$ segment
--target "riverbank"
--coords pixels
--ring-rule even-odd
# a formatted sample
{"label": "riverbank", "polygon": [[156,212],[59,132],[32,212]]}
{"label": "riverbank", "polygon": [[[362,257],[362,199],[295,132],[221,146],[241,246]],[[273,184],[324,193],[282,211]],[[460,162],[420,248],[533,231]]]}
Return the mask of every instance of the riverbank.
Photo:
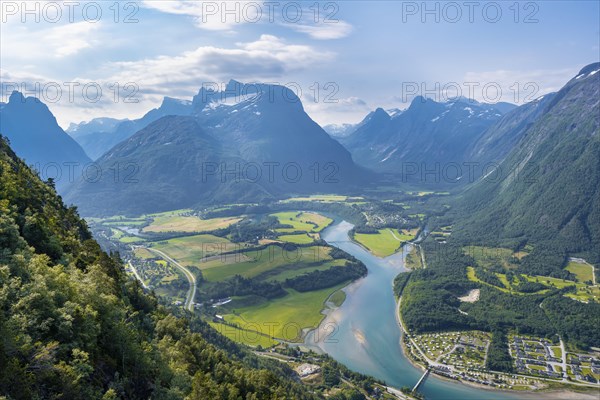
{"label": "riverbank", "polygon": [[[436,373],[435,369],[431,367],[430,372],[438,378],[448,382],[461,384],[466,386],[484,390],[491,392],[515,394],[523,395],[523,398],[534,399],[539,399],[538,395],[543,393],[545,399],[558,400],[597,400],[600,396],[600,387],[597,389],[587,386],[581,386],[582,391],[578,391],[563,389],[546,388],[535,390],[518,390],[498,388],[492,388],[486,385],[481,384],[460,379],[455,379]],[[401,296],[396,299],[396,320],[401,331],[400,344],[403,353],[407,360],[415,367],[423,371],[427,370],[427,367],[414,359],[411,350],[407,347],[404,339],[408,332],[402,319],[400,310],[401,304]],[[502,373],[490,371],[489,373],[504,375]],[[560,384],[562,383],[553,381],[549,383]],[[588,392],[597,391],[596,395]],[[534,376],[529,379],[536,379]],[[526,379],[530,377],[523,377]]]}

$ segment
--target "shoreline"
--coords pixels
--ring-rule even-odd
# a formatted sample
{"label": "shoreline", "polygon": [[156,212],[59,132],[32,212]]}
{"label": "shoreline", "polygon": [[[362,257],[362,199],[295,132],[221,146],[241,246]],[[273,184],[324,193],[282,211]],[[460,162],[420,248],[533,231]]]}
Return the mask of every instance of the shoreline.
{"label": "shoreline", "polygon": [[[431,368],[429,373],[434,375],[438,379],[480,389],[499,393],[522,394],[524,397],[533,399],[532,395],[541,394],[546,395],[548,399],[565,400],[597,400],[599,396],[594,396],[594,394],[589,392],[595,388],[582,386],[582,392],[566,389],[550,389],[528,390],[516,390],[510,389],[492,388],[488,386],[458,379],[454,379],[435,373],[435,369]],[[403,354],[410,364],[424,372],[427,368],[413,359],[409,353],[403,339],[405,334],[404,325],[401,320],[400,307],[401,304],[399,296],[396,299],[396,310],[395,317],[401,332],[400,343]],[[597,391],[600,396],[600,386]],[[585,395],[585,398],[580,397]]]}

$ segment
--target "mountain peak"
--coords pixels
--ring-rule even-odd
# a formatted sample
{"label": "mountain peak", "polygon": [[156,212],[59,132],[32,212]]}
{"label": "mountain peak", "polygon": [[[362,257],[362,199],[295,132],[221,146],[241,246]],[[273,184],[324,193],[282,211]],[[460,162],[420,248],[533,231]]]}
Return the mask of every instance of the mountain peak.
{"label": "mountain peak", "polygon": [[578,76],[582,75],[586,75],[592,72],[600,70],[600,62],[596,62],[588,65],[581,69],[577,75]]}
{"label": "mountain peak", "polygon": [[452,97],[447,99],[446,103],[465,103],[477,105],[481,104],[481,103],[474,99],[469,98],[464,96],[455,96],[457,97]]}
{"label": "mountain peak", "polygon": [[438,104],[434,100],[420,95],[417,95],[412,101],[408,109],[411,110],[417,109],[425,106],[429,106],[433,104]]}
{"label": "mountain peak", "polygon": [[389,116],[389,115],[383,108],[379,107],[374,111],[375,116],[376,115]]}
{"label": "mountain peak", "polygon": [[162,108],[172,106],[190,106],[192,102],[188,100],[184,100],[171,97],[165,96],[161,104],[160,108]]}
{"label": "mountain peak", "polygon": [[230,79],[226,86],[225,91],[228,92],[235,92],[237,93],[244,85],[244,84],[240,82],[233,79]]}
{"label": "mountain peak", "polygon": [[390,115],[382,108],[380,107],[375,110],[369,113],[363,120],[359,125],[363,125],[371,121],[386,121],[390,119]]}
{"label": "mountain peak", "polygon": [[14,90],[10,95],[8,103],[15,103],[17,102],[24,103],[26,100],[22,93],[18,91]]}

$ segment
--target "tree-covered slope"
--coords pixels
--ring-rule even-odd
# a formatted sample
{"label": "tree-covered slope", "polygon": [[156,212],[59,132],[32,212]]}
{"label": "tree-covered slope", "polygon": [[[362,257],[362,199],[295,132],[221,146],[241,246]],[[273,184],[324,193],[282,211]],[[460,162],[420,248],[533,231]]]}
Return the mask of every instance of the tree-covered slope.
{"label": "tree-covered slope", "polygon": [[0,395],[13,399],[184,399],[311,399],[315,397],[292,379],[289,368],[256,357],[217,334],[199,320],[178,318],[157,304],[154,298],[143,293],[138,283],[124,277],[119,257],[103,253],[74,208],[65,208],[53,188],[42,182],[11,150],[2,137],[0,143]]}

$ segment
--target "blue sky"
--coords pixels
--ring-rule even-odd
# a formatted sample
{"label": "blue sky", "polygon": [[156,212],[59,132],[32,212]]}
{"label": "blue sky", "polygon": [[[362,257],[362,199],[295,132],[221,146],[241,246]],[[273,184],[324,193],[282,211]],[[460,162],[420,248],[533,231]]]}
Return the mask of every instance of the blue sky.
{"label": "blue sky", "polygon": [[[246,82],[261,81],[288,84],[301,94],[306,111],[320,124],[356,122],[375,107],[404,108],[414,95],[421,93],[440,101],[455,94],[492,102],[499,100],[520,103],[558,89],[582,67],[600,59],[600,10],[598,1],[483,2],[325,1],[290,2],[228,1],[228,15],[221,1],[121,1],[116,8],[113,1],[94,2],[82,1],[70,7],[62,1],[28,2],[29,15],[22,7],[22,2],[1,1],[0,68],[3,102],[14,84],[47,102],[62,126],[96,117],[134,118],[159,105],[163,96],[190,99],[204,82],[225,83],[231,78]],[[102,95],[97,95],[96,84],[102,88]],[[81,93],[87,83],[88,97]],[[99,6],[103,15],[95,17]]]}

